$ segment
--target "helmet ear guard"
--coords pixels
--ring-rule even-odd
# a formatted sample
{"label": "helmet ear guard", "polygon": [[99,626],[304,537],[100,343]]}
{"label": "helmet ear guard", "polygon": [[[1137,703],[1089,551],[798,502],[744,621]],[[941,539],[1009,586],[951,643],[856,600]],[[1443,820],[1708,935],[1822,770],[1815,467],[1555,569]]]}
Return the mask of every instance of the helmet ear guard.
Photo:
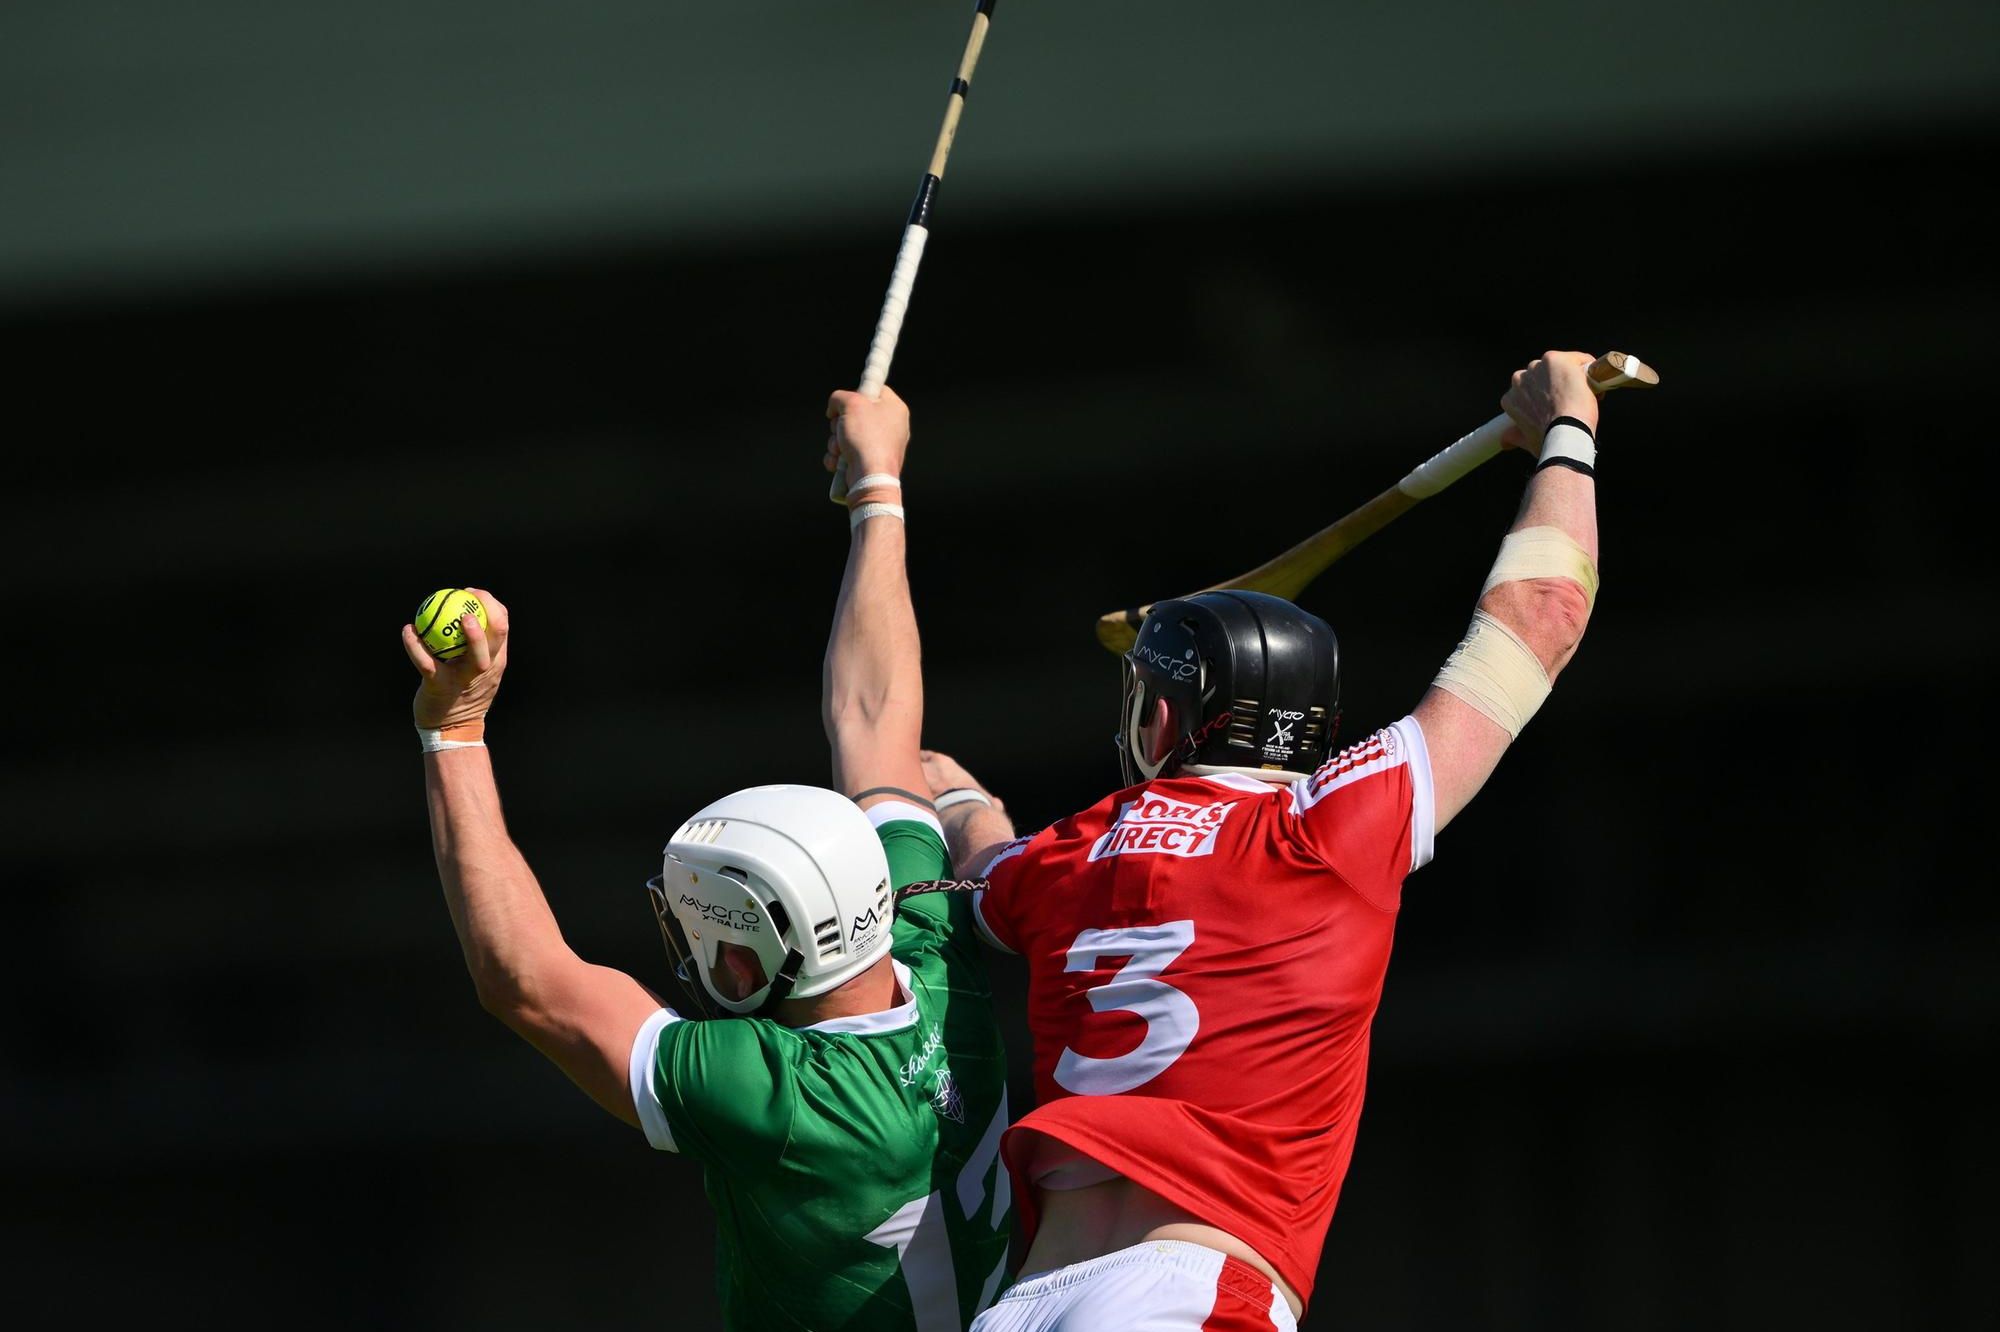
{"label": "helmet ear guard", "polygon": [[[1230,590],[1158,603],[1141,627],[1134,647],[1126,656],[1120,732],[1116,738],[1128,786],[1180,771],[1202,774],[1238,772],[1270,780],[1288,780],[1311,773],[1329,756],[1338,713],[1338,644],[1330,627],[1322,619],[1268,594]],[[1173,750],[1161,758],[1143,728],[1158,698],[1166,698],[1175,739]]]}
{"label": "helmet ear guard", "polygon": [[[666,871],[646,884],[675,976],[697,1015],[715,1017],[767,1012],[792,992],[805,955],[789,942],[789,919],[780,900],[755,896],[748,872],[734,866],[706,872],[683,864],[669,852]],[[741,999],[723,989],[718,976],[725,969],[720,950],[725,943],[745,947],[755,954],[767,982]]]}

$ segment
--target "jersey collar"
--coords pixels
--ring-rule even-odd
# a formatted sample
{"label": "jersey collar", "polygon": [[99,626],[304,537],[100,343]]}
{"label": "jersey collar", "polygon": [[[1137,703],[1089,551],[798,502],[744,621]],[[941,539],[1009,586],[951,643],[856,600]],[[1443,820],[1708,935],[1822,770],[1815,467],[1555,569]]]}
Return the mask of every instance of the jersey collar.
{"label": "jersey collar", "polygon": [[799,1029],[805,1031],[867,1035],[884,1035],[915,1026],[919,1018],[911,981],[911,973],[903,963],[892,960],[892,967],[903,1002],[894,1007],[872,1013],[853,1015],[825,1020]]}
{"label": "jersey collar", "polygon": [[1181,773],[1176,776],[1184,776],[1192,780],[1200,780],[1251,793],[1262,794],[1286,791],[1299,777],[1295,774],[1286,774],[1282,781],[1271,781],[1238,771],[1219,771],[1208,773]]}

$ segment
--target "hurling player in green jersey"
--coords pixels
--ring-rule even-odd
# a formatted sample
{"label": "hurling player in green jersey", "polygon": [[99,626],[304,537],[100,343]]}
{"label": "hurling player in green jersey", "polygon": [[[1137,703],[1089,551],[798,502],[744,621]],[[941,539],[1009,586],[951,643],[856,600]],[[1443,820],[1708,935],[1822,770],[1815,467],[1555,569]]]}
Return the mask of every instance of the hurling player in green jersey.
{"label": "hurling player in green jersey", "polygon": [[465,619],[466,654],[437,662],[406,627],[404,645],[421,678],[414,711],[423,744],[434,847],[448,905],[482,1004],[549,1058],[606,1110],[641,1129],[651,1146],[699,1161],[718,1224],[718,1286],[726,1326],[735,1331],[960,1332],[993,1297],[1006,1261],[1010,1191],[997,1147],[1006,1122],[1005,1064],[966,893],[898,889],[945,879],[950,862],[916,754],[922,711],[918,639],[904,575],[899,476],[908,439],[908,410],[886,389],[879,401],[834,394],[830,451],[854,476],[852,541],[825,662],[823,706],[837,792],[806,786],[752,787],[706,806],[675,831],[650,892],[685,997],[671,1007],[629,975],[583,961],[565,943],[532,872],[506,832],[483,723],[507,664],[508,608],[481,590],[489,625]]}

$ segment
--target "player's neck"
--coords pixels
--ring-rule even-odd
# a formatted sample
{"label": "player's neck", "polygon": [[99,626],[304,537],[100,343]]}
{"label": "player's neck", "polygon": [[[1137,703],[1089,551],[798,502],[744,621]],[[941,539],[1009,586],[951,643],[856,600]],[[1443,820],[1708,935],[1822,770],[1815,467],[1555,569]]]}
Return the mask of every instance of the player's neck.
{"label": "player's neck", "polygon": [[802,1027],[833,1019],[881,1012],[896,1007],[901,998],[891,959],[886,954],[866,971],[827,993],[807,998],[789,998],[781,1001],[773,1015],[780,1024],[791,1027]]}

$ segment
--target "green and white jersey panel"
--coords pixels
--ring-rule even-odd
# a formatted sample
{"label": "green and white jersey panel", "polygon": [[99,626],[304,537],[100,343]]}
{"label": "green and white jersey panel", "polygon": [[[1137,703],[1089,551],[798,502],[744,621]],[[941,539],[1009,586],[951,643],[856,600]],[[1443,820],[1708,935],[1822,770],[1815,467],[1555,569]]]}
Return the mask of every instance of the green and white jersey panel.
{"label": "green and white jersey panel", "polygon": [[[898,905],[891,944],[899,1001],[895,1008],[794,1029],[755,1016],[691,1022],[664,1008],[642,1027],[631,1057],[631,1087],[649,1143],[700,1160],[718,1224],[718,1286],[726,1324],[734,1332],[839,1328],[867,1332],[961,1332],[994,1295],[1006,1264],[1010,1186],[997,1149],[1006,1124],[1005,1063],[967,893],[932,893]],[[885,803],[867,811],[885,846],[894,885],[947,877],[949,859],[935,817],[913,806]]]}

